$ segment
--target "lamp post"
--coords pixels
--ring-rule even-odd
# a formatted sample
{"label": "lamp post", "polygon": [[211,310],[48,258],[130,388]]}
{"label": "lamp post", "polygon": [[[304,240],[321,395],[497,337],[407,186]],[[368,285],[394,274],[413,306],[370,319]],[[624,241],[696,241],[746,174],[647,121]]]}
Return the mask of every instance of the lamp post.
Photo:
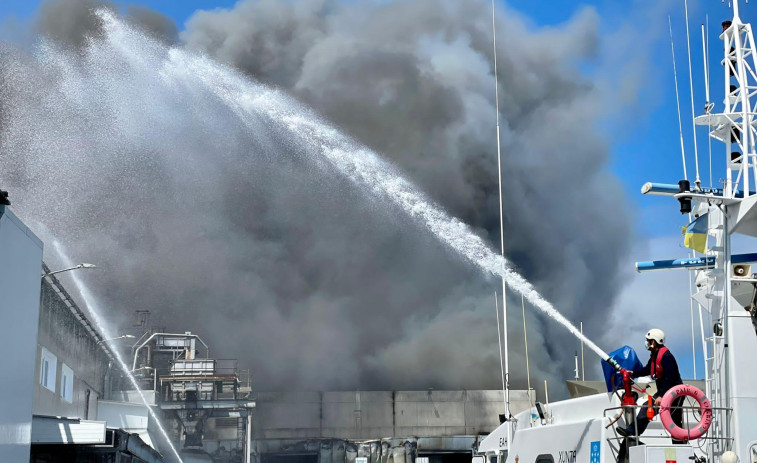
{"label": "lamp post", "polygon": [[102,343],[108,342],[120,339],[135,338],[135,336],[127,334],[128,335],[124,335],[113,338],[108,339],[104,339],[97,342],[97,346],[98,345]]}
{"label": "lamp post", "polygon": [[79,269],[89,269],[96,268],[96,265],[88,263],[81,263],[77,265],[76,266],[64,269],[46,273],[41,276],[43,278],[56,274],[68,271]]}

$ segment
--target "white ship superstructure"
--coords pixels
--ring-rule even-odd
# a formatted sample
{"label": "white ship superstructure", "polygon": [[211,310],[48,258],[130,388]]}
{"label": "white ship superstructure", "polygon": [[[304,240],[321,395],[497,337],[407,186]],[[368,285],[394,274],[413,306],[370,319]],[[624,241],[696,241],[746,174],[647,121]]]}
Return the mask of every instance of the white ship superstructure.
{"label": "white ship superstructure", "polygon": [[[757,462],[757,265],[757,253],[731,254],[731,239],[736,234],[757,237],[757,62],[752,26],[741,21],[738,1],[733,1],[733,19],[723,22],[720,37],[723,44],[724,98],[721,104],[707,103],[704,114],[695,118],[696,125],[709,127],[709,137],[722,143],[725,156],[713,156],[713,167],[724,180],[721,188],[703,188],[698,176],[694,182],[685,179],[675,184],[647,183],[642,188],[642,194],[671,196],[679,201],[681,213],[705,224],[706,253],[685,258],[637,263],[638,271],[673,270],[696,272],[696,290],[693,296],[702,314],[702,344],[706,367],[704,392],[711,402],[712,423],[701,438],[676,445],[657,417],[637,440],[630,439],[628,457],[630,463],[713,462]],[[483,440],[473,459],[485,463],[505,460],[509,463],[608,463],[615,462],[623,437],[616,432],[616,425],[625,425],[649,396],[641,392],[636,406],[622,407],[621,392],[605,393],[548,404],[539,404],[531,410],[518,414],[513,421],[504,423]],[[695,402],[690,402],[685,414],[685,428],[693,428],[705,411]],[[512,441],[508,443],[508,426],[514,427]]]}

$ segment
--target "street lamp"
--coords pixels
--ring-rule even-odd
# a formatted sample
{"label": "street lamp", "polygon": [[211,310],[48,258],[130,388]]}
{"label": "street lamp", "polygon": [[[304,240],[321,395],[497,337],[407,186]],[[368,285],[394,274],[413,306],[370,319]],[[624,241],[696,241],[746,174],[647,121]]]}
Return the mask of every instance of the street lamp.
{"label": "street lamp", "polygon": [[97,342],[97,345],[103,343],[120,339],[131,338],[135,338],[135,336],[127,334],[128,335],[124,335],[113,338],[101,340]]}
{"label": "street lamp", "polygon": [[68,271],[79,269],[89,269],[96,268],[96,265],[88,263],[82,263],[73,267],[46,273],[41,276],[43,278],[52,275]]}

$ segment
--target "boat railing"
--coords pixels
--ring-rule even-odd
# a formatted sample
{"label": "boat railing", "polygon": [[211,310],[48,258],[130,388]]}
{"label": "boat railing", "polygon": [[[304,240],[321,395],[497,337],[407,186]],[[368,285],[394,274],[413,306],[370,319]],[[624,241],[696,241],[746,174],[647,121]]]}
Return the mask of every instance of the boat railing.
{"label": "boat railing", "polygon": [[[608,421],[604,428],[612,428],[613,435],[607,438],[616,460],[621,445],[625,439],[627,447],[646,444],[641,439],[650,443],[660,443],[672,440],[672,436],[661,428],[654,428],[655,431],[663,431],[656,434],[647,432],[639,435],[636,425],[636,417],[640,410],[649,408],[647,404],[612,407],[605,409],[603,415]],[[705,455],[709,454],[707,445],[719,448],[730,448],[733,438],[724,435],[720,423],[729,422],[732,409],[724,407],[709,407],[713,415],[713,420],[709,429],[702,437],[690,440],[691,445],[698,449]],[[683,409],[682,424],[683,429],[693,429],[701,418],[701,409],[698,405],[684,405],[670,409]],[[623,425],[628,427],[629,421],[633,424],[633,433],[625,437],[617,432],[617,424],[623,417]],[[655,416],[650,422],[659,420],[659,407],[655,407]]]}

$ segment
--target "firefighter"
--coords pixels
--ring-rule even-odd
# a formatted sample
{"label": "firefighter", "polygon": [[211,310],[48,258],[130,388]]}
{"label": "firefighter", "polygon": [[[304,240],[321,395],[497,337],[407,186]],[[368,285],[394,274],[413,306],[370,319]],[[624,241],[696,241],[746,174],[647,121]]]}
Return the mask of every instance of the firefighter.
{"label": "firefighter", "polygon": [[[670,389],[682,383],[676,359],[670,351],[664,346],[665,336],[662,330],[654,328],[648,331],[645,337],[645,346],[650,352],[650,358],[645,367],[632,372],[632,377],[650,376],[656,381],[657,391],[653,396],[654,402],[654,407],[658,409],[665,393]],[[648,406],[641,406],[637,416],[635,422],[628,423],[626,427],[617,427],[617,433],[624,437],[640,436],[646,429],[650,421],[647,412]],[[671,417],[678,426],[683,426],[683,411],[682,407],[685,396],[674,400],[671,409]],[[618,461],[623,463],[628,443],[625,438],[620,449]],[[673,443],[681,443],[683,442],[673,439]]]}

